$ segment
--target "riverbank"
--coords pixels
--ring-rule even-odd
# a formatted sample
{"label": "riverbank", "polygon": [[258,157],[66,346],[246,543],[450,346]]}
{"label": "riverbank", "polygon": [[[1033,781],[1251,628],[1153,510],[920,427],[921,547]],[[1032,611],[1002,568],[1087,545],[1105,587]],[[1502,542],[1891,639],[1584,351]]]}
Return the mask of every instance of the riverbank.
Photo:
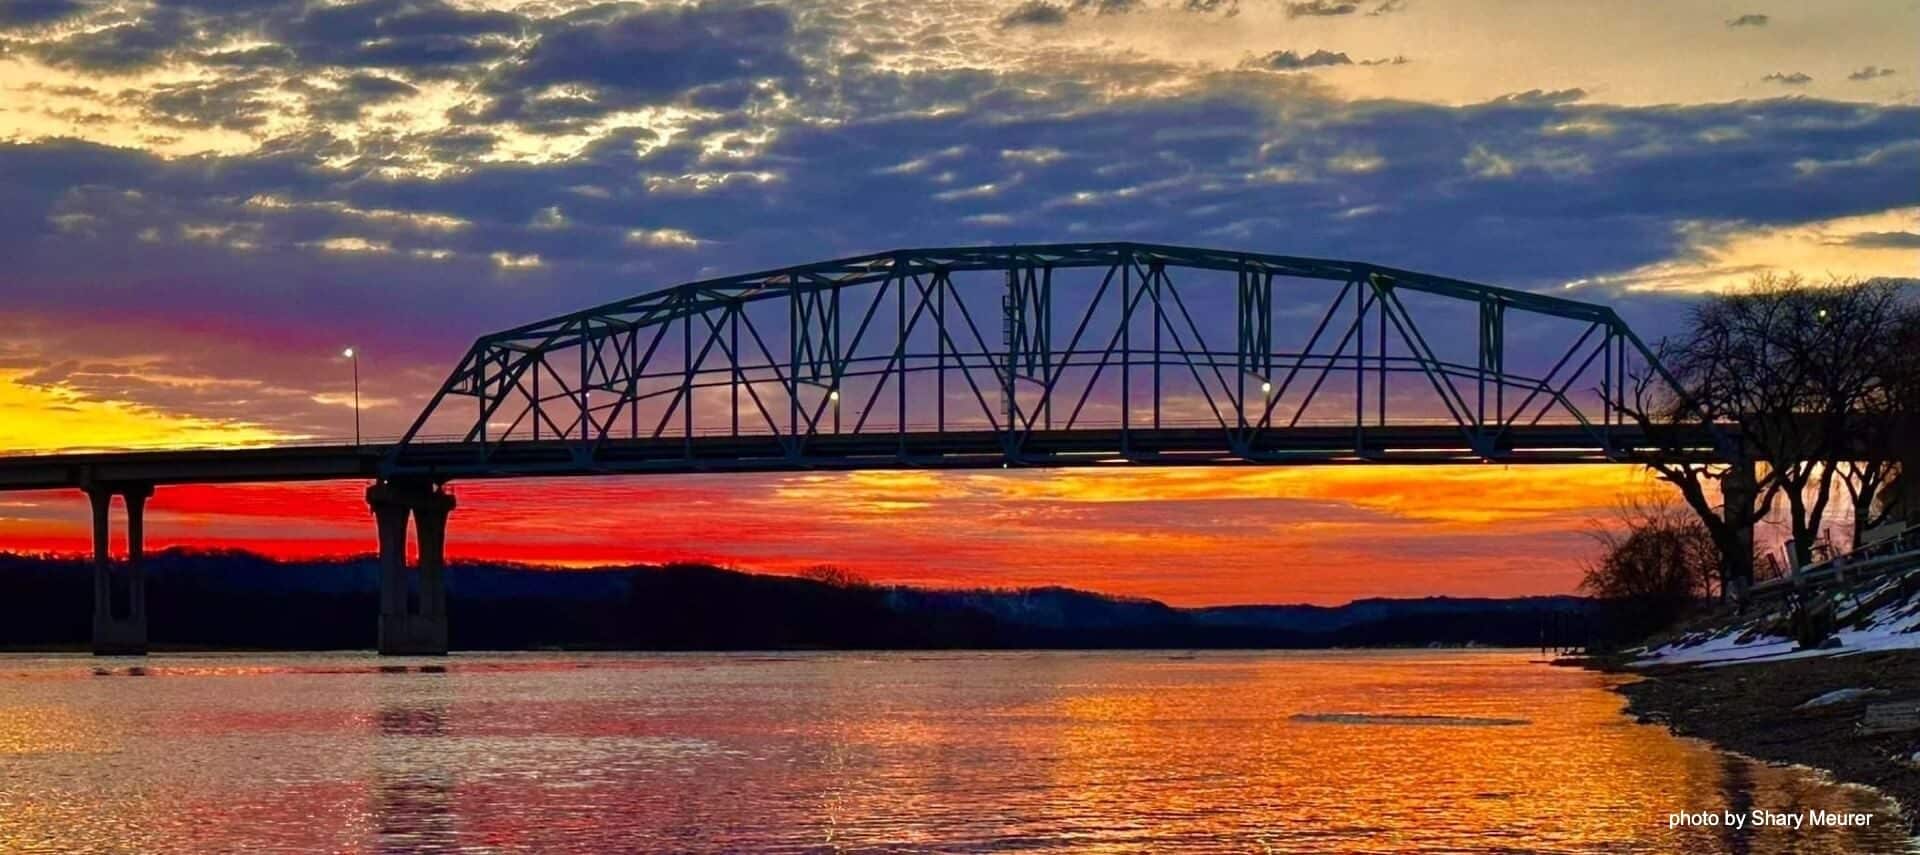
{"label": "riverbank", "polygon": [[[1645,677],[1616,689],[1628,699],[1628,711],[1644,720],[1666,724],[1676,734],[1704,739],[1717,746],[1768,762],[1798,764],[1826,770],[1839,780],[1874,786],[1901,804],[1908,833],[1920,833],[1920,730],[1867,737],[1855,732],[1867,704],[1920,698],[1920,651],[1902,650],[1854,655],[1703,667],[1689,666],[1624,667],[1624,663],[1595,661],[1592,666]],[[1802,708],[1809,700],[1844,689],[1877,689],[1873,696]]]}

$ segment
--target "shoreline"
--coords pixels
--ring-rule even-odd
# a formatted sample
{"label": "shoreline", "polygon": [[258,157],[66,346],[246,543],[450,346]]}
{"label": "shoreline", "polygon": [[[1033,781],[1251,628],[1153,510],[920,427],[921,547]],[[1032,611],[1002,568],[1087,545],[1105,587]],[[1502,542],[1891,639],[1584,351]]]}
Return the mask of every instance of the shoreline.
{"label": "shoreline", "polygon": [[[1703,740],[1720,749],[1772,764],[1800,765],[1820,770],[1836,781],[1870,786],[1898,804],[1907,833],[1920,836],[1920,730],[1865,737],[1854,731],[1867,703],[1920,698],[1920,651],[1900,651],[1706,667],[1681,665],[1629,668],[1623,660],[1595,658],[1578,663],[1584,667],[1643,678],[1612,688],[1627,699],[1626,712],[1642,722],[1664,724],[1675,735]],[[1823,694],[1850,687],[1886,690],[1887,695],[1800,710],[1798,705]]]}

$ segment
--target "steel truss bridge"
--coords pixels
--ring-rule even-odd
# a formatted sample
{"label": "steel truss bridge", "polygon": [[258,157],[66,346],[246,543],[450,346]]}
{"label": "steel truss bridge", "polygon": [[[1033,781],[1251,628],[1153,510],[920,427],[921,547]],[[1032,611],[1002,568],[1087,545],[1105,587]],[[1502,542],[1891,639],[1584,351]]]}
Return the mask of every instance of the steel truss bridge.
{"label": "steel truss bridge", "polygon": [[1712,435],[1650,437],[1623,414],[1623,402],[1647,381],[1670,382],[1647,346],[1606,306],[1357,262],[1133,243],[1090,243],[892,251],[685,284],[480,337],[380,466],[388,477],[430,479],[687,471],[1047,466],[1392,462],[1626,462],[1657,454],[1717,456]]}
{"label": "steel truss bridge", "polygon": [[[399,442],[0,457],[0,490],[80,488],[91,497],[94,551],[94,651],[137,654],[147,649],[142,510],[157,484],[366,478],[381,558],[379,649],[384,654],[447,652],[444,540],[455,497],[443,487],[456,479],[676,472],[896,468],[994,468],[1128,464],[1596,463],[1688,459],[1741,463],[1750,488],[1752,466],[1717,425],[1649,430],[1626,416],[1631,403],[1678,388],[1643,342],[1607,307],[1365,263],[1132,243],[1094,243],[892,251],[681,285],[478,338]],[[127,513],[127,561],[109,555],[109,514],[116,495]],[[409,567],[409,528],[419,553]]]}

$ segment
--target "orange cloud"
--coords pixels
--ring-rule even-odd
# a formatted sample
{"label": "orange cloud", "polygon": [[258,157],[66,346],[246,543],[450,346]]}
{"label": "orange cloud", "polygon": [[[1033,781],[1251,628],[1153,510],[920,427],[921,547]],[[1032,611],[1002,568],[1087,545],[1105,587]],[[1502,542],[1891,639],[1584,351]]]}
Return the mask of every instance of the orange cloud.
{"label": "orange cloud", "polygon": [[0,449],[16,452],[56,449],[241,445],[268,441],[285,436],[247,423],[214,420],[161,412],[149,407],[123,401],[93,399],[58,386],[39,386],[20,383],[24,371],[0,371]]}

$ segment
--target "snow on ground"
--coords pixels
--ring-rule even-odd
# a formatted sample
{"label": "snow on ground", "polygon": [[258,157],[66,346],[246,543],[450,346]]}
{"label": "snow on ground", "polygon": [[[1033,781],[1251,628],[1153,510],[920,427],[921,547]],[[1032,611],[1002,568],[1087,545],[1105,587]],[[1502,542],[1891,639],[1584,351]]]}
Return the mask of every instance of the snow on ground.
{"label": "snow on ground", "polygon": [[1836,616],[1842,627],[1820,648],[1801,650],[1793,638],[1767,633],[1762,627],[1787,627],[1783,605],[1770,612],[1711,629],[1691,633],[1676,641],[1644,651],[1634,663],[1634,667],[1683,664],[1709,666],[1847,655],[1896,649],[1920,649],[1920,592],[1901,598],[1894,595],[1899,585],[1920,573],[1919,569],[1885,575],[1856,590],[1848,592]]}
{"label": "snow on ground", "polygon": [[1886,691],[1872,688],[1848,687],[1826,692],[1798,705],[1795,709],[1800,710],[1812,709],[1837,704],[1848,703],[1872,697],[1888,694]]}

